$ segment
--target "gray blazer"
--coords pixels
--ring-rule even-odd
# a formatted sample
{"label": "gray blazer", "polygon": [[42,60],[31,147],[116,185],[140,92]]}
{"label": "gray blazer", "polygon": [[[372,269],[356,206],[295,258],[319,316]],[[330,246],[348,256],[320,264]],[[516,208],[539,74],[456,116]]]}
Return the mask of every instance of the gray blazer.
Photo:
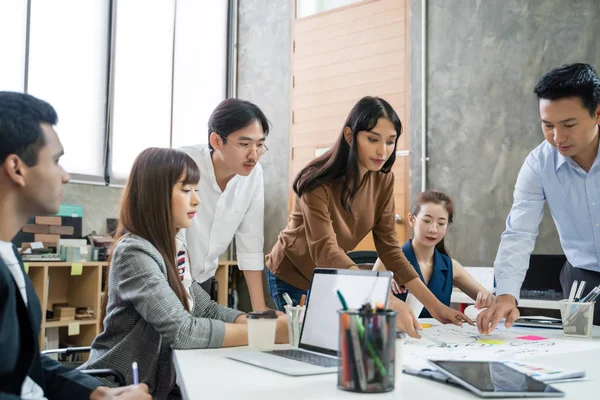
{"label": "gray blazer", "polygon": [[104,330],[93,342],[89,360],[79,368],[113,368],[124,374],[128,384],[133,384],[132,361],[138,362],[140,382],[147,384],[153,397],[157,399],[165,399],[175,383],[175,372],[172,360],[172,349],[215,348],[222,346],[225,330],[225,322],[231,323],[243,313],[214,303],[196,280],[192,283],[191,292],[194,302],[192,313],[188,313],[168,283],[165,263],[157,249],[149,241],[131,234],[123,238],[116,246],[109,271],[108,299],[107,312],[104,321]]}

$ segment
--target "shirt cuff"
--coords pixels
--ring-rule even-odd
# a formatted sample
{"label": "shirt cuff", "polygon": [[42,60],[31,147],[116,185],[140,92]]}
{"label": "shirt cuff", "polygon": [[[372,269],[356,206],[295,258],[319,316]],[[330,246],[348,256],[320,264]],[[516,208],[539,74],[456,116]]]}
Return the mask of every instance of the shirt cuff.
{"label": "shirt cuff", "polygon": [[513,296],[516,300],[518,304],[520,298],[520,294],[521,284],[513,281],[509,279],[496,280],[496,294],[495,292],[496,297],[501,295],[508,294]]}
{"label": "shirt cuff", "polygon": [[227,308],[224,313],[220,319],[226,323],[235,323],[235,320],[241,315],[245,315],[245,313],[238,310]]}
{"label": "shirt cuff", "polygon": [[260,253],[237,253],[238,268],[241,270],[260,271],[264,269],[265,260],[265,256],[262,252]]}
{"label": "shirt cuff", "polygon": [[210,320],[211,324],[211,334],[209,342],[207,348],[218,348],[222,347],[222,344],[224,340],[225,330],[225,324],[223,321],[215,320]]}

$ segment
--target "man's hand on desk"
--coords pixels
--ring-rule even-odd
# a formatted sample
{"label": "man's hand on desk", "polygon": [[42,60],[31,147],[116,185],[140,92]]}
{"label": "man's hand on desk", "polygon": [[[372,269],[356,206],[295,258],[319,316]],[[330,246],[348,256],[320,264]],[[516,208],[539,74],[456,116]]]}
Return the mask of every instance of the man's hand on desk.
{"label": "man's hand on desk", "polygon": [[496,301],[491,304],[488,309],[480,313],[477,318],[477,325],[478,329],[481,334],[489,335],[489,333],[494,331],[501,319],[506,318],[505,327],[509,329],[520,314],[516,304],[516,299],[512,295],[506,294],[505,295],[496,296]]}

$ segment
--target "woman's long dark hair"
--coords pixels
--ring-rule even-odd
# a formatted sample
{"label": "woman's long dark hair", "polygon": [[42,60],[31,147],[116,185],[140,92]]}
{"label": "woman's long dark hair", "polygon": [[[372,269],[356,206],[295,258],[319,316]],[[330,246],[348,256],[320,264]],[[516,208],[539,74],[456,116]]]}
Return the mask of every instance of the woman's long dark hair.
{"label": "woman's long dark hair", "polygon": [[[421,193],[417,199],[413,204],[411,210],[411,214],[415,217],[418,215],[421,209],[422,205],[431,203],[444,206],[448,214],[448,225],[453,224],[453,203],[449,196],[441,192],[429,190]],[[451,257],[445,245],[445,237],[436,245],[436,249],[441,253],[449,257]]]}
{"label": "woman's long dark hair", "polygon": [[[312,161],[300,171],[293,183],[293,190],[299,197],[321,185],[331,182],[337,179],[342,179],[341,203],[348,212],[352,212],[351,204],[365,179],[361,182],[359,173],[357,136],[360,131],[369,131],[373,129],[380,118],[387,118],[394,126],[397,134],[393,152],[382,167],[380,172],[389,173],[395,161],[397,141],[402,133],[402,124],[397,114],[388,102],[381,98],[377,97],[366,96],[357,102],[349,114],[336,143],[333,147],[321,156]],[[344,136],[344,130],[347,126],[352,130],[352,139],[349,145]]]}
{"label": "woman's long dark hair", "polygon": [[[186,310],[190,311],[186,291],[179,277],[176,262],[176,245],[175,241],[176,229],[174,225],[171,211],[173,188],[183,175],[185,185],[196,185],[200,178],[200,172],[195,161],[185,153],[179,150],[166,148],[148,148],[138,155],[134,163],[121,199],[119,225],[116,231],[113,250],[122,238],[129,233],[134,234],[147,240],[156,248],[163,258],[166,265],[168,284],[180,300]],[[105,318],[109,292],[108,287],[109,274],[106,273],[106,290],[102,304],[101,322]]]}

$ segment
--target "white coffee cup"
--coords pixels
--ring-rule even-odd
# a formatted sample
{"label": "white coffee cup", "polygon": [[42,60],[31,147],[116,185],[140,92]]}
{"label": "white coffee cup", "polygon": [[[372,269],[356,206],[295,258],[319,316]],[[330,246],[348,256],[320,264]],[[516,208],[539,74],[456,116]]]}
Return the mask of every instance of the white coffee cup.
{"label": "white coffee cup", "polygon": [[276,331],[277,315],[273,310],[256,313],[247,313],[248,337],[248,345],[250,349],[265,350],[271,350],[274,348]]}

